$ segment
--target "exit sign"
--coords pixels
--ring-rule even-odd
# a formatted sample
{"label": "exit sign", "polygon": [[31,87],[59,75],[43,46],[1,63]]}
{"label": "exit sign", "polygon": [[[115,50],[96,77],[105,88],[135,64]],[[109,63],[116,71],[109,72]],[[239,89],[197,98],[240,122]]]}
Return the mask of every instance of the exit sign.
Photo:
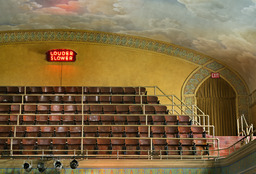
{"label": "exit sign", "polygon": [[77,53],[75,51],[68,49],[55,49],[47,51],[46,55],[47,59],[47,61],[52,62],[72,62],[76,61],[76,57]]}
{"label": "exit sign", "polygon": [[220,78],[220,73],[216,72],[217,73],[211,73],[211,77],[214,78]]}

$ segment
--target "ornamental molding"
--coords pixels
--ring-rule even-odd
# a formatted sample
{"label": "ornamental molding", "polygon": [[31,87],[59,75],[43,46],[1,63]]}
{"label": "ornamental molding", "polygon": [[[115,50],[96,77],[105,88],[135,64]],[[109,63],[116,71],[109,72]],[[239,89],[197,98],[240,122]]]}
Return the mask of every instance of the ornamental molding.
{"label": "ornamental molding", "polygon": [[[219,72],[224,79],[232,86],[237,94],[238,98],[240,97],[238,105],[239,109],[238,114],[248,112],[248,106],[249,98],[245,99],[244,96],[248,97],[248,88],[246,84],[240,76],[235,72],[226,66],[218,62],[214,59],[210,57],[190,49],[179,46],[169,43],[146,38],[127,35],[123,34],[119,34],[96,31],[76,30],[66,30],[56,29],[52,30],[48,29],[49,30],[32,30],[4,31],[0,31],[0,46],[14,44],[28,43],[35,42],[57,42],[61,41],[74,42],[95,43],[125,47],[139,49],[143,50],[150,51],[176,57],[194,64],[199,66],[188,78],[185,82],[182,88],[182,97],[185,102],[192,103],[196,104],[195,99],[196,92],[199,87],[206,79],[210,77],[211,72]],[[249,101],[254,100],[254,93]],[[245,107],[245,102],[247,104]]]}
{"label": "ornamental molding", "polygon": [[179,46],[165,42],[155,40],[146,38],[127,35],[95,31],[77,30],[26,30],[22,31],[4,31],[0,32],[0,45],[16,44],[20,43],[43,42],[65,41],[95,43],[119,46],[140,49],[160,53],[171,56],[177,57],[190,62],[197,65],[203,65],[209,62],[212,58],[210,57],[190,49]]}

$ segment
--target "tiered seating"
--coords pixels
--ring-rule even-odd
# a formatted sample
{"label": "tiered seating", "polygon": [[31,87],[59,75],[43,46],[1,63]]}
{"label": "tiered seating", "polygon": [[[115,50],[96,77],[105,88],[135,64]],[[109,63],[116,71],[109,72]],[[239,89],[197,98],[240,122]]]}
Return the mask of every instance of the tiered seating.
{"label": "tiered seating", "polygon": [[[173,138],[177,137],[177,134],[181,134],[184,132],[176,132],[164,131],[163,127],[151,127],[152,133],[151,137],[152,137],[157,139],[153,139],[153,149],[155,152],[155,154],[158,154],[160,150],[164,151],[165,150],[174,150],[173,147],[174,147],[176,151],[178,146],[180,151],[179,154],[181,154],[183,150],[195,150],[195,145],[202,148],[207,146],[206,140],[183,140],[161,139],[162,138]],[[66,137],[64,138],[71,137],[80,137],[82,134],[82,127],[76,126],[78,127],[55,127],[57,128],[51,127],[33,127],[29,126],[27,127],[16,127],[16,137]],[[132,137],[136,138],[139,136],[143,138],[148,137],[148,133],[149,132],[145,131],[143,136],[143,132],[141,129],[138,131],[136,126],[131,127],[123,126],[125,127],[118,126],[119,130],[116,126],[109,127],[105,127],[99,126],[94,128],[90,127],[85,128],[83,133],[85,137]],[[138,141],[142,144],[139,144],[139,149],[136,145],[136,150],[144,150],[141,154],[145,154],[145,150],[148,150],[150,146],[150,141],[148,138],[147,140],[143,139]],[[98,139],[97,142],[100,141],[102,145],[108,145],[110,147],[117,144],[111,144],[109,138],[108,140],[104,139]],[[6,130],[2,132],[2,136],[9,137],[13,137],[15,136],[10,136],[14,130]],[[51,139],[47,141],[49,146],[55,141],[55,139]],[[99,150],[98,144],[91,144]],[[85,145],[87,141],[91,142],[92,140],[85,139]],[[126,149],[128,147],[122,147],[122,150]],[[185,151],[182,153],[186,155]],[[165,127],[166,130],[169,127]],[[109,151],[112,148],[108,148]],[[78,152],[81,149],[77,149]],[[19,128],[24,128],[20,130]],[[188,138],[187,136],[183,138]],[[87,150],[92,150],[91,148]],[[164,154],[166,152],[161,152]],[[171,152],[167,154],[172,154]],[[113,149],[114,150],[118,149]]]}
{"label": "tiered seating", "polygon": [[[89,155],[123,155],[129,157],[148,155],[158,156],[161,155],[200,155],[202,149],[206,155],[209,147],[205,132],[203,127],[191,126],[191,120],[189,116],[177,115],[171,115],[165,105],[161,105],[157,96],[146,95],[147,93],[145,87],[0,87],[0,124],[5,126],[0,127],[0,137],[9,137],[9,139],[0,139],[0,150],[2,154],[9,154],[8,150],[11,145],[13,150],[12,155],[36,155],[40,154],[69,155],[78,155],[82,153]],[[27,137],[34,137],[28,140]]]}

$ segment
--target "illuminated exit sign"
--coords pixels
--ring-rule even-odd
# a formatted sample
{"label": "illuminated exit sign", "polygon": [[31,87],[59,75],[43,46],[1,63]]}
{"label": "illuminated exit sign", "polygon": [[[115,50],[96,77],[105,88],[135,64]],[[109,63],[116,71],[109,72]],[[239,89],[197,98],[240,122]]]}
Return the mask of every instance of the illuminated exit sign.
{"label": "illuminated exit sign", "polygon": [[220,73],[216,72],[218,73],[211,73],[211,77],[214,78],[220,78]]}
{"label": "illuminated exit sign", "polygon": [[76,57],[77,53],[75,51],[68,49],[52,49],[54,50],[50,50],[46,53],[47,59],[47,61],[52,62],[72,62],[76,61]]}

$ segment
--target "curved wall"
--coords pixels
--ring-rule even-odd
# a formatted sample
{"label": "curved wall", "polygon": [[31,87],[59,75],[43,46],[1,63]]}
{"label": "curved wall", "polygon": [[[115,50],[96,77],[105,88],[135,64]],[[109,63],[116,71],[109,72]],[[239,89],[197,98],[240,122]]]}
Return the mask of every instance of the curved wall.
{"label": "curved wall", "polygon": [[[0,75],[0,85],[42,86],[49,85],[62,85],[67,86],[71,85],[98,86],[158,86],[167,94],[173,94],[182,98],[188,105],[195,104],[195,95],[197,90],[204,80],[210,77],[211,72],[219,72],[224,79],[232,86],[237,94],[237,116],[242,114],[249,115],[248,100],[248,88],[241,77],[231,69],[212,58],[192,50],[175,45],[167,43],[144,38],[103,32],[72,30],[33,30],[31,31],[18,31],[0,32],[0,49],[1,53],[0,58],[0,67],[2,71]],[[58,48],[69,48],[75,50],[78,54],[76,63],[50,63],[45,60],[45,51]]]}
{"label": "curved wall", "polygon": [[[185,79],[196,67],[194,64],[183,61],[179,59],[158,53],[130,48],[120,47],[113,45],[109,45],[90,43],[62,42],[34,42],[36,43],[22,44],[13,44],[1,46],[0,49],[1,54],[0,61],[0,68],[2,71],[0,75],[0,85],[5,86],[55,86],[129,86],[158,86],[164,91],[169,94],[174,94],[180,97],[180,91]],[[75,50],[78,53],[76,62],[47,62],[45,54],[48,50],[57,48],[67,48]]]}

